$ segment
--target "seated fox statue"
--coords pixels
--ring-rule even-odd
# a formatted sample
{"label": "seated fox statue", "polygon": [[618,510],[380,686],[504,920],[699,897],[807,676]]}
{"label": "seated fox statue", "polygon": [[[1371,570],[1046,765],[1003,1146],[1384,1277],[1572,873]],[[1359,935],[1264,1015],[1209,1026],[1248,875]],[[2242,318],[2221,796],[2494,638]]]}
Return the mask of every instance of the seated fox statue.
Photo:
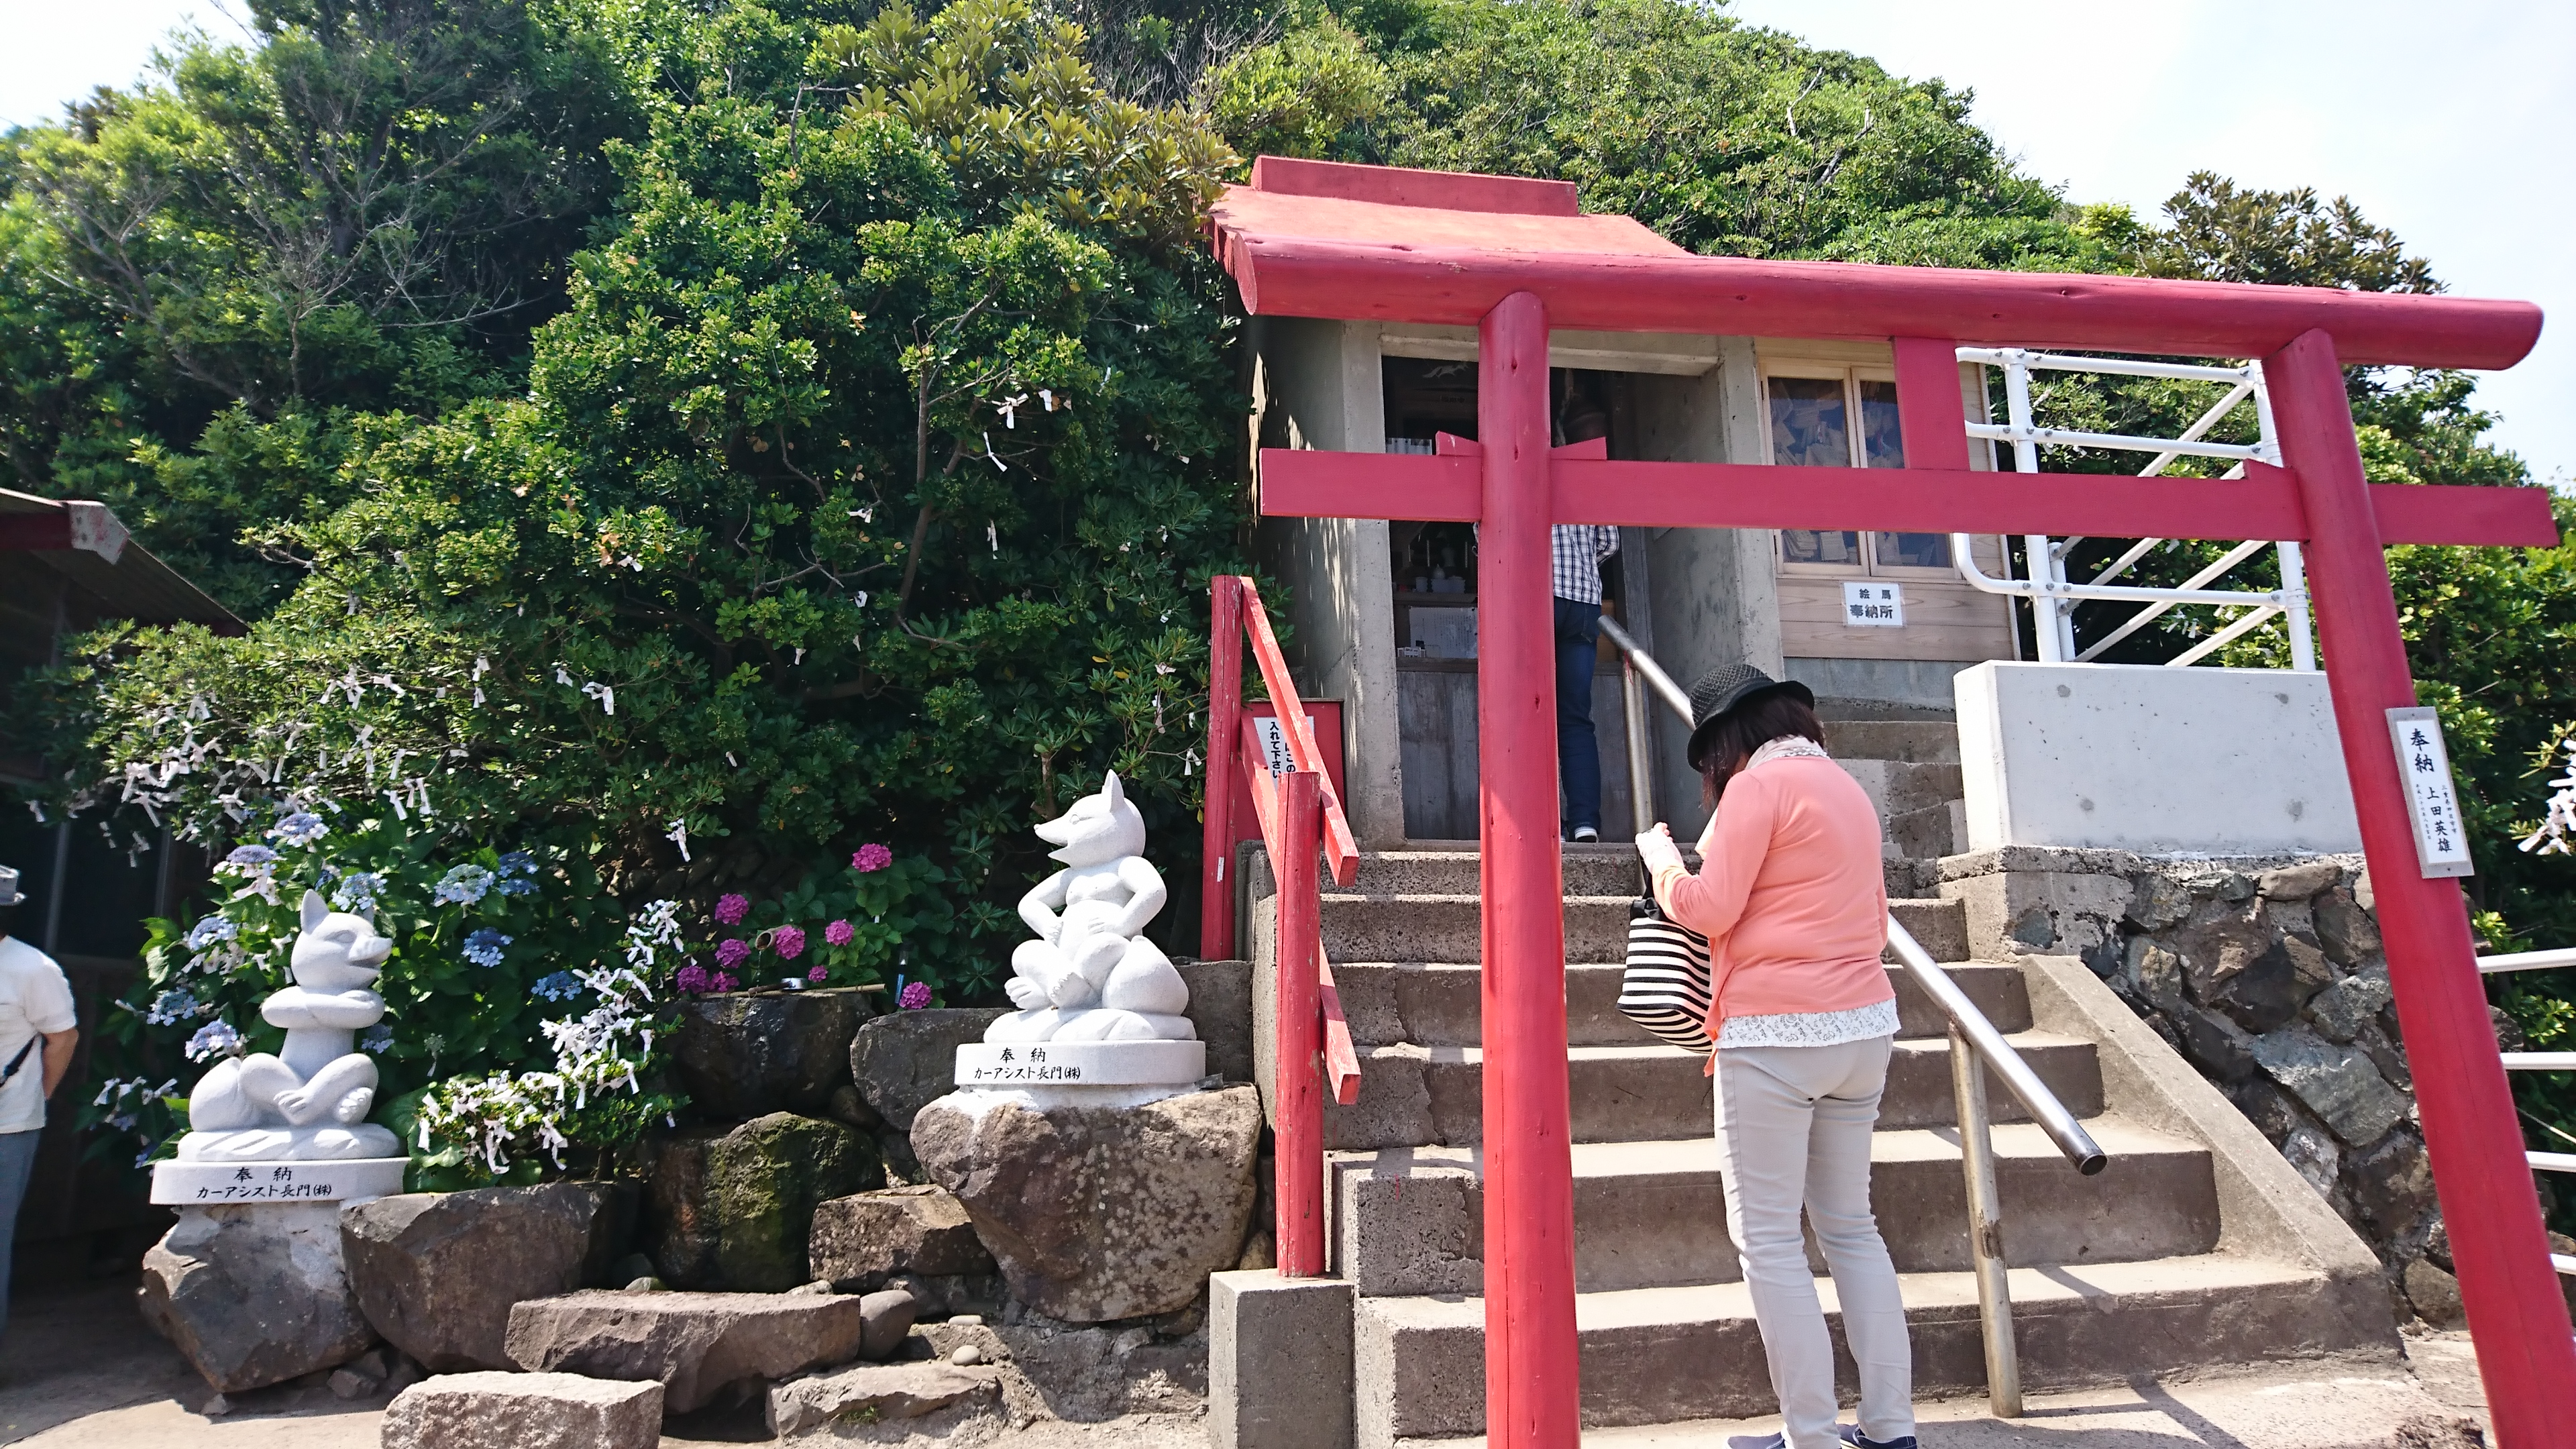
{"label": "seated fox statue", "polygon": [[1194,1040],[1194,1025],[1185,1015],[1189,991],[1168,957],[1140,932],[1168,900],[1168,889],[1156,868],[1144,858],[1145,824],[1112,771],[1099,792],[1079,800],[1060,817],[1034,827],[1038,837],[1058,847],[1050,855],[1065,866],[1033,889],[1019,902],[1019,915],[1040,937],[1016,948],[1007,993],[1020,1010],[996,1020],[985,1033],[986,1042],[1097,1042]]}
{"label": "seated fox statue", "polygon": [[377,1023],[385,1013],[384,1000],[370,987],[393,946],[365,916],[331,911],[319,893],[308,891],[301,902],[300,932],[291,950],[290,969],[294,984],[266,998],[260,1014],[287,1033],[280,1054],[257,1053],[218,1062],[197,1084],[189,1101],[190,1127],[176,1151],[181,1161],[238,1162],[394,1158],[405,1154],[390,1130],[367,1122],[379,1077],[374,1059],[353,1049],[355,1033]]}

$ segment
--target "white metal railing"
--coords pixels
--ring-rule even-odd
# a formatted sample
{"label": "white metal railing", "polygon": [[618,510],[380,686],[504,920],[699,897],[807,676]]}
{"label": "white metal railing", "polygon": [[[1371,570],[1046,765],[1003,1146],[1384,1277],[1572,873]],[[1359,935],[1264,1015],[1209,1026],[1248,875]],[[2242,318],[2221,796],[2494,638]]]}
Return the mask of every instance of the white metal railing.
{"label": "white metal railing", "polygon": [[[1971,437],[2012,444],[2017,470],[2037,473],[2040,446],[2080,446],[2154,454],[2138,477],[2154,477],[2184,455],[2237,460],[2224,478],[2241,478],[2245,461],[2280,462],[2274,423],[2259,363],[2213,366],[2053,354],[2014,348],[1960,347],[1958,360],[2003,368],[2008,418],[2003,425],[1972,420],[1965,429]],[[2284,618],[2293,670],[2314,671],[2316,664],[2300,544],[2294,541],[2240,543],[2178,587],[2156,587],[2115,582],[2166,539],[2140,539],[2089,580],[2070,579],[2066,559],[2083,538],[2024,537],[2029,578],[1994,578],[1974,563],[1968,535],[1953,534],[1952,555],[1963,580],[1982,591],[2028,599],[2036,621],[2036,655],[2042,662],[2090,662],[2178,605],[2207,605],[2248,610],[2167,664],[2186,667],[2277,617]],[[2030,373],[2036,369],[2227,383],[2228,391],[2175,439],[2038,427],[2031,408]],[[2147,606],[2079,652],[2073,630],[2073,605],[2086,599],[2136,602]],[[2263,591],[2205,587],[2268,546],[2277,549],[2281,586]],[[2249,397],[2256,405],[2260,440],[2250,445],[2208,442],[2205,436]]]}
{"label": "white metal railing", "polygon": [[[2477,961],[2481,973],[2576,968],[2576,948],[2478,956]],[[2506,1070],[2557,1071],[2576,1071],[2576,1052],[2504,1052],[2499,1054]],[[2576,1173],[2576,1154],[2526,1151],[2527,1161],[2533,1170]],[[2576,1257],[2552,1253],[2552,1264],[2558,1273],[2576,1278]]]}

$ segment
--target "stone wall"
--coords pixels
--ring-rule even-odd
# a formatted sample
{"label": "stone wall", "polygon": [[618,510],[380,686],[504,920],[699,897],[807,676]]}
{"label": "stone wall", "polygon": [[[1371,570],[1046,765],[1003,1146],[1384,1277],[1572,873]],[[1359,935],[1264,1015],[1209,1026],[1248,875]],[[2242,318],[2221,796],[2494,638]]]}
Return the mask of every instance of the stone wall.
{"label": "stone wall", "polygon": [[2437,1206],[2363,861],[2359,855],[2215,859],[2142,856],[2121,851],[2009,847],[1943,859],[1938,890],[1965,903],[1973,955],[1991,960],[2039,952],[2079,955],[2132,1009],[2237,1105],[2379,1256],[2399,1313],[2451,1324],[2460,1315],[2446,1232]]}

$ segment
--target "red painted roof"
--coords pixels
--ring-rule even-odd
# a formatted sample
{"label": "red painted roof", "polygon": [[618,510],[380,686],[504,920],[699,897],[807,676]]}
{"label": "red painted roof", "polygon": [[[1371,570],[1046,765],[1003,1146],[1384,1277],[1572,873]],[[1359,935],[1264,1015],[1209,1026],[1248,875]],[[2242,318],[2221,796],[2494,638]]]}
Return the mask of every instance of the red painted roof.
{"label": "red painted roof", "polygon": [[1472,325],[1514,291],[1539,295],[1555,328],[1814,338],[1925,337],[1962,343],[2226,357],[2264,356],[2310,329],[2329,332],[2344,363],[2506,368],[2525,356],[2540,334],[2541,310],[2525,302],[2097,275],[2008,272],[1696,256],[1625,216],[1577,215],[1568,183],[1260,157],[1249,185],[1229,187],[1211,212],[1217,252],[1253,314]]}

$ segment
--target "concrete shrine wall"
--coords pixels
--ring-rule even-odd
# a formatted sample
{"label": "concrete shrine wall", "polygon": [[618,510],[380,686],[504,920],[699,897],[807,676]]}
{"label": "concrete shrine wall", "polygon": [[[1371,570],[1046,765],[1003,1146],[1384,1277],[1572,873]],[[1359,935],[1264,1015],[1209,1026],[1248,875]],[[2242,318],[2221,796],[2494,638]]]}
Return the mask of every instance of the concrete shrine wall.
{"label": "concrete shrine wall", "polygon": [[1954,680],[1970,851],[2020,846],[2105,849],[2213,855],[2322,854],[2359,850],[2358,828],[2324,674],[2291,671],[1991,661],[1960,672]]}

